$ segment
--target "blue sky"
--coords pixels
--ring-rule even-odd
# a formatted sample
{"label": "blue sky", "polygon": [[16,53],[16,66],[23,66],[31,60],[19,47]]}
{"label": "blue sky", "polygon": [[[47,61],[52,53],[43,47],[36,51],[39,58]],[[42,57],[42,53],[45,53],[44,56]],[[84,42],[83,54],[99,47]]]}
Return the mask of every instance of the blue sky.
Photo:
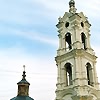
{"label": "blue sky", "polygon": [[[1,0],[0,3],[0,81],[0,99],[3,100],[8,100],[13,97],[17,95],[17,82],[20,81],[22,77],[21,77],[23,69],[22,65],[26,65],[27,79],[31,84],[30,87],[30,96],[32,97],[36,100],[54,100],[55,96],[56,82],[57,75],[56,77],[57,69],[56,64],[54,60],[54,58],[56,55],[56,51],[58,47],[58,41],[56,24],[57,24],[59,15],[60,16],[64,16],[62,15],[69,10],[69,6],[68,4],[69,0]],[[92,25],[91,30],[91,43],[92,47],[95,51],[97,56],[99,57],[97,61],[97,70],[100,70],[99,66],[100,64],[100,38],[99,40],[100,34],[100,27],[99,29],[100,23],[100,9],[99,4],[100,6],[100,2],[99,0],[93,1],[95,0],[84,0],[78,1],[80,0],[75,0],[76,4],[77,12],[81,12],[81,11],[87,16],[89,20]],[[100,75],[98,73],[99,79],[99,83],[100,81]]]}

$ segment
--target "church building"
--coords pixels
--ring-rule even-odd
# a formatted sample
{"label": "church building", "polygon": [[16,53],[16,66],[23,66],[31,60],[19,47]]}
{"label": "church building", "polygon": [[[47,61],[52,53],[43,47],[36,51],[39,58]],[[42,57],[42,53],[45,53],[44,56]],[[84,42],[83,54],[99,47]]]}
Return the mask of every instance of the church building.
{"label": "church building", "polygon": [[17,96],[9,100],[35,100],[33,98],[29,97],[29,87],[30,83],[27,81],[25,77],[26,77],[25,72],[26,74],[25,69],[25,65],[24,67],[23,65],[24,69],[22,77],[22,80],[16,84],[18,84],[18,92]]}
{"label": "church building", "polygon": [[56,93],[56,97],[55,100],[100,100],[100,91],[97,74],[96,69],[96,60],[97,58],[90,44],[90,35],[91,37],[90,30],[91,25],[89,22],[87,17],[81,12],[78,13],[76,12],[77,10],[75,6],[75,2],[74,0],[70,0],[69,3],[69,12],[65,12],[64,16],[57,19],[59,20],[59,21],[57,25],[56,25],[58,29],[59,45],[59,47],[57,51],[57,55],[55,58],[57,66],[58,75],[57,76],[57,85],[56,83],[57,88],[55,92]]}

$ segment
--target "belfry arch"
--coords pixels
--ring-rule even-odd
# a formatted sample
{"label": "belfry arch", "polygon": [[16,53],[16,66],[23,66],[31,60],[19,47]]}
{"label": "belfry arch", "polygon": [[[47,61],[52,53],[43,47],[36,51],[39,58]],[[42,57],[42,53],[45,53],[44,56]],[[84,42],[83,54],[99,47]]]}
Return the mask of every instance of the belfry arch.
{"label": "belfry arch", "polygon": [[83,47],[86,51],[86,36],[82,31],[81,35],[81,39],[83,44]]}
{"label": "belfry arch", "polygon": [[66,84],[67,86],[72,85],[72,67],[70,66],[73,66],[69,63],[66,63],[64,67],[65,67],[66,75]]}
{"label": "belfry arch", "polygon": [[66,48],[70,49],[68,50],[72,49],[72,47],[71,43],[72,45],[71,40],[71,33],[67,32],[65,35]]}
{"label": "belfry arch", "polygon": [[90,63],[87,63],[86,65],[87,75],[88,85],[94,86],[93,85],[93,76],[92,67]]}

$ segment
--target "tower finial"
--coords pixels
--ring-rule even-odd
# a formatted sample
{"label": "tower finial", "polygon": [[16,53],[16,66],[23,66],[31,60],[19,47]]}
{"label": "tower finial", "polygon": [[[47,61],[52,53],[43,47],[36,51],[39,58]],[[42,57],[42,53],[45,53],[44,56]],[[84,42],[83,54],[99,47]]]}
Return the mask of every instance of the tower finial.
{"label": "tower finial", "polygon": [[70,0],[69,3],[69,8],[70,6],[69,12],[71,13],[75,13],[77,9],[75,7],[75,1],[74,0]]}
{"label": "tower finial", "polygon": [[23,78],[21,79],[26,80],[25,77],[26,77],[25,72],[26,74],[25,69],[25,65],[23,65],[24,71],[23,72],[23,76],[22,74]]}
{"label": "tower finial", "polygon": [[23,65],[24,70],[25,72],[25,65]]}

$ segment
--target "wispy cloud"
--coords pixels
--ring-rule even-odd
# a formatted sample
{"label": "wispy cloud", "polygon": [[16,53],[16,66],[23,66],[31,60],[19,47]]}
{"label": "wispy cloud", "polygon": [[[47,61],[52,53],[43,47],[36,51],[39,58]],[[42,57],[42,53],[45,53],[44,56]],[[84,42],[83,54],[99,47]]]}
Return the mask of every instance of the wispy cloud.
{"label": "wispy cloud", "polygon": [[[8,31],[10,32],[4,34],[8,35],[6,34],[10,35],[14,35],[22,37],[30,40],[36,41],[40,42],[39,41],[43,43],[52,45],[53,46],[57,46],[58,45],[58,41],[56,40],[54,39],[56,38],[54,38],[49,37],[49,35],[47,36],[42,34],[44,33],[33,32],[27,31],[29,32],[23,32],[25,31],[11,29],[9,27]],[[49,32],[48,34],[50,34]],[[2,33],[1,34],[2,36]]]}
{"label": "wispy cloud", "polygon": [[24,36],[26,38],[33,40],[39,41],[44,43],[49,44],[56,46],[57,46],[58,42],[58,41],[49,37],[44,36],[41,32],[41,34],[36,32],[15,32],[19,34],[16,35]]}

